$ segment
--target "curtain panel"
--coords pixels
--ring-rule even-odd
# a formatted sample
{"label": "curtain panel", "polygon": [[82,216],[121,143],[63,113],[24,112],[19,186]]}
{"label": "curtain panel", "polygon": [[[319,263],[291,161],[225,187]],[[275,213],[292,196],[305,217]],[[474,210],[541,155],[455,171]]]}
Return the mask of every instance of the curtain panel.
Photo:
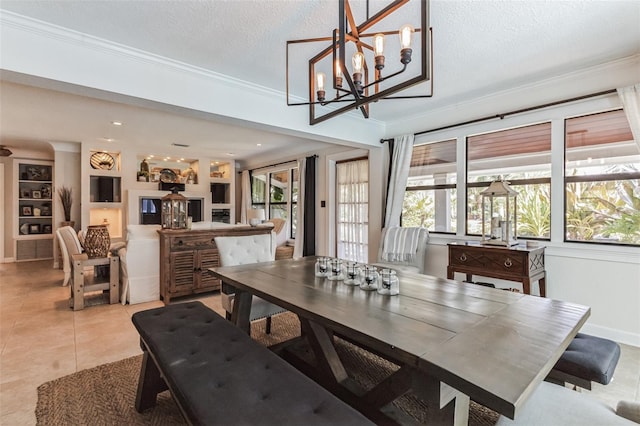
{"label": "curtain panel", "polygon": [[403,203],[410,165],[415,136],[411,134],[406,135],[394,138],[391,155],[389,179],[387,191],[384,226],[387,228],[394,226],[400,226],[400,221]]}
{"label": "curtain panel", "polygon": [[251,184],[250,179],[251,179],[249,170],[244,170],[241,175],[241,217],[240,222],[244,224],[248,224],[247,215],[247,211],[251,206]]}

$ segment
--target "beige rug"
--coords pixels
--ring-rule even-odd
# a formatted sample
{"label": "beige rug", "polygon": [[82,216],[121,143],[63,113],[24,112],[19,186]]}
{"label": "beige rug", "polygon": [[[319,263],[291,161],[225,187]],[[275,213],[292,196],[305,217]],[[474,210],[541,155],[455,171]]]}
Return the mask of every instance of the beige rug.
{"label": "beige rug", "polygon": [[[159,395],[157,407],[140,414],[134,408],[138,377],[142,355],[81,371],[44,384],[38,387],[38,400],[36,408],[37,425],[180,425],[185,424],[169,393],[165,392]],[[387,361],[337,338],[337,350],[348,372],[357,382],[366,387],[373,385],[398,367]],[[265,320],[252,323],[252,336],[265,345],[271,345],[299,335],[299,322],[294,314],[283,314],[273,318],[272,331],[271,335],[264,334]],[[498,417],[495,412],[472,402],[470,412],[469,425],[484,426],[494,425]],[[393,403],[400,409],[415,418],[417,422],[424,423],[425,406],[409,394]]]}

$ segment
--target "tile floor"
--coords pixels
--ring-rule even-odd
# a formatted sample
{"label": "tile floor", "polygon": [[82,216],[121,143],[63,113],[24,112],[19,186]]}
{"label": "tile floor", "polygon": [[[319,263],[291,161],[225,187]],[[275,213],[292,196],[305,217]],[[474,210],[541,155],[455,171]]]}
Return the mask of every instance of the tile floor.
{"label": "tile floor", "polygon": [[[137,334],[130,320],[132,313],[163,305],[159,302],[134,305],[96,305],[74,313],[68,306],[69,287],[61,287],[63,271],[51,269],[51,261],[0,264],[0,425],[35,425],[36,387],[43,383],[85,369],[126,358],[141,353]],[[597,385],[591,394],[613,406],[621,399],[640,401],[640,348],[622,345],[622,356],[617,368],[615,379],[608,387]],[[222,313],[218,295],[208,295],[199,299],[215,310]]]}

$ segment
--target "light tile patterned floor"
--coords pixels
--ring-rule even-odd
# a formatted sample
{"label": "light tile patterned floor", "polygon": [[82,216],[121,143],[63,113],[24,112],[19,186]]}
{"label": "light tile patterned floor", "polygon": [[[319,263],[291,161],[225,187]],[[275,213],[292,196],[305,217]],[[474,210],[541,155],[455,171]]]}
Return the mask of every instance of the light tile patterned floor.
{"label": "light tile patterned floor", "polygon": [[[68,305],[69,287],[61,287],[63,271],[51,269],[51,261],[19,263],[0,264],[0,425],[35,425],[34,411],[37,399],[36,388],[43,383],[88,368],[140,354],[138,335],[131,322],[131,315],[137,311],[162,306],[161,301],[135,305],[101,305],[88,307],[81,311],[73,312]],[[617,368],[614,382],[607,386],[596,385],[591,394],[614,407],[618,400],[640,400],[640,348],[622,345],[622,359]],[[217,295],[206,295],[199,299],[216,311],[223,312]]]}

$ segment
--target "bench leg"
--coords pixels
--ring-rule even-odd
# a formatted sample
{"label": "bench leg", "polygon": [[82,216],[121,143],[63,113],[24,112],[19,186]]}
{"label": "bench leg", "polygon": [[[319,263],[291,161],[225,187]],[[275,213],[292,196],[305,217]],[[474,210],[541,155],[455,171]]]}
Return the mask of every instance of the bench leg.
{"label": "bench leg", "polygon": [[144,351],[141,369],[139,378],[135,404],[136,410],[140,413],[149,408],[155,406],[156,402],[157,394],[167,389],[166,383],[163,380],[157,367],[147,351]]}

